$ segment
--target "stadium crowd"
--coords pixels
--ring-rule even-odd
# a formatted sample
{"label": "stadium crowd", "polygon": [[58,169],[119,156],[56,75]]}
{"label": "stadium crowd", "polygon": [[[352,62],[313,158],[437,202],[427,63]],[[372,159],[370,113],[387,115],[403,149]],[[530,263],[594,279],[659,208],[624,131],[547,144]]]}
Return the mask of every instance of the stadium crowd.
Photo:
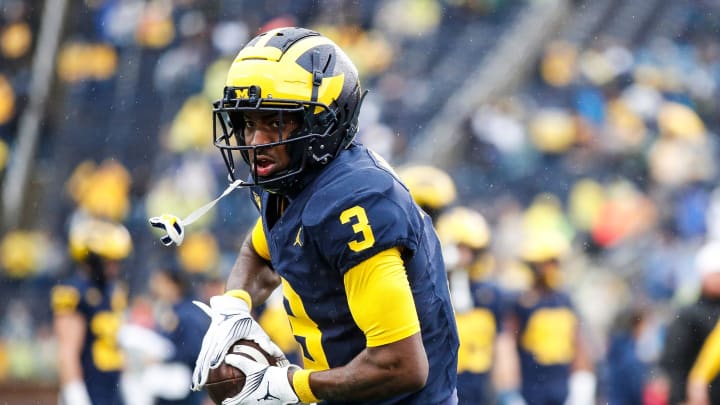
{"label": "stadium crowd", "polygon": [[[182,217],[214,198],[227,186],[225,168],[212,140],[212,107],[233,56],[257,32],[283,26],[303,26],[318,30],[340,44],[357,65],[365,88],[370,90],[361,115],[358,138],[398,167],[434,162],[411,162],[414,137],[441,107],[511,25],[526,2],[500,0],[249,1],[175,1],[86,0],[69,3],[54,75],[21,227],[3,230],[0,242],[0,316],[0,383],[30,381],[56,384],[58,378],[50,299],[51,288],[75,265],[67,247],[72,228],[87,215],[126,226],[132,237],[132,252],[124,259],[121,278],[130,291],[127,318],[148,328],[161,322],[152,311],[159,301],[148,286],[156,271],[170,262],[189,278],[195,296],[204,301],[221,288],[244,236],[254,223],[254,208],[243,191],[235,191],[189,228],[183,244],[175,249],[162,246],[146,219],[169,211]],[[487,250],[493,254],[492,270],[484,274],[511,297],[530,288],[532,278],[522,256],[530,235],[552,233],[544,252],[560,262],[558,288],[568,293],[594,356],[598,398],[611,404],[667,404],[675,362],[668,360],[668,329],[677,312],[698,300],[705,274],[720,272],[720,266],[700,269],[695,258],[703,245],[720,238],[720,199],[717,136],[720,124],[720,3],[697,0],[680,8],[671,1],[594,1],[571,1],[568,20],[546,45],[530,74],[512,91],[481,105],[463,122],[463,150],[444,171],[451,177],[457,194],[444,207],[464,206],[483,214],[488,226]],[[12,161],[20,119],[26,109],[33,58],[42,12],[40,1],[0,0],[0,174]],[[644,21],[619,24],[621,13],[645,3]],[[572,28],[572,20],[597,11],[597,26]],[[278,344],[293,351],[292,341]]]}

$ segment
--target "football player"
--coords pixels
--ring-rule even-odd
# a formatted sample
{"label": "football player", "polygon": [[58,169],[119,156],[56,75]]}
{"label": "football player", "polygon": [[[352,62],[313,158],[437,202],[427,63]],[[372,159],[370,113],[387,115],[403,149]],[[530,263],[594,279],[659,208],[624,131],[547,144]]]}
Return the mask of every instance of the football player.
{"label": "football player", "polygon": [[528,405],[593,404],[596,382],[592,360],[581,331],[579,318],[569,296],[561,288],[561,261],[569,249],[569,243],[566,237],[555,232],[539,232],[527,236],[521,248],[520,257],[532,274],[533,283],[529,290],[520,293],[511,305],[507,323],[508,335],[517,337],[516,345],[520,363],[521,394]]}
{"label": "football player", "polygon": [[131,237],[123,225],[91,219],[80,219],[71,226],[69,237],[69,251],[80,268],[73,276],[54,287],[51,292],[51,303],[53,311],[54,329],[58,343],[58,362],[61,391],[60,396],[61,404],[72,405],[111,404],[122,404],[119,391],[120,374],[123,364],[123,355],[117,343],[117,335],[128,299],[125,290],[116,283],[121,261],[130,254],[132,247]]}
{"label": "football player", "polygon": [[489,250],[491,234],[490,229],[484,217],[477,211],[464,207],[455,207],[440,215],[437,222],[436,228],[444,249],[452,300],[455,310],[460,342],[458,365],[458,396],[460,404],[482,404],[491,403],[494,394],[490,376],[495,354],[495,342],[502,324],[502,294],[500,288],[490,281],[495,260]]}
{"label": "football player", "polygon": [[[194,387],[199,390],[207,382],[208,370],[223,361],[242,370],[248,377],[241,392],[224,404],[291,403],[353,403],[451,404],[457,401],[455,394],[458,338],[439,242],[429,216],[418,209],[406,187],[382,158],[354,140],[363,94],[355,66],[336,44],[317,32],[301,28],[280,28],[258,35],[240,51],[229,70],[223,97],[214,106],[215,144],[220,150],[232,180],[245,179],[252,185],[251,196],[261,215],[244,243],[227,282],[227,293],[210,298],[211,325],[206,333],[194,373]],[[283,354],[249,314],[253,307],[262,304],[278,285],[282,285],[285,307],[295,338],[303,351],[303,366],[280,367],[263,365],[237,355],[225,354],[232,343],[242,338],[254,340],[273,356]]]}

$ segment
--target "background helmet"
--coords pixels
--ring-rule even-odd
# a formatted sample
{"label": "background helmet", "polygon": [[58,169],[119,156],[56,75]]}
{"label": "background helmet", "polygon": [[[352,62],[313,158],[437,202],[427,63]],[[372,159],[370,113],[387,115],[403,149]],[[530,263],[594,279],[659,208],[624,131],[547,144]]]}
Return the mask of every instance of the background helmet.
{"label": "background helmet", "polygon": [[95,219],[83,219],[72,225],[69,234],[68,248],[72,257],[79,262],[85,261],[91,254],[107,260],[118,261],[126,258],[132,252],[132,241],[129,232],[123,225]]}
{"label": "background helmet", "polygon": [[475,250],[479,250],[487,248],[489,244],[491,236],[491,232],[487,222],[480,212],[464,207],[455,207],[440,215],[436,225],[436,229],[439,237],[443,244],[448,245],[450,244],[463,245]]}
{"label": "background helmet", "polygon": [[[253,150],[286,144],[292,162],[286,170],[264,177],[250,172],[251,184],[258,185],[271,192],[285,194],[297,184],[300,174],[308,168],[324,166],[352,142],[357,130],[358,116],[364,93],[361,89],[357,69],[344,52],[329,39],[314,31],[301,28],[287,27],[272,30],[259,35],[250,41],[239,53],[230,67],[222,99],[214,103],[214,144],[220,149],[232,180],[248,177],[236,163],[241,157],[249,166],[254,156]],[[286,138],[271,144],[249,146],[245,144],[243,134],[244,126],[243,113],[247,111],[276,112],[281,114],[301,114],[303,123]]]}
{"label": "background helmet", "polygon": [[[443,255],[447,271],[462,269],[466,271],[472,281],[482,280],[491,274],[495,264],[494,258],[489,249],[491,238],[491,229],[483,215],[476,210],[466,207],[455,207],[441,213],[436,222],[436,230],[443,247]],[[467,256],[468,248],[471,256]]]}
{"label": "background helmet", "polygon": [[520,247],[520,256],[521,260],[527,263],[540,263],[562,259],[570,251],[570,243],[567,237],[558,232],[553,231],[543,232],[538,231],[525,236]]}
{"label": "background helmet", "polygon": [[436,220],[441,211],[455,201],[457,194],[455,184],[451,177],[444,171],[436,167],[428,165],[408,165],[398,169],[397,173],[410,192],[415,202],[427,213],[435,220]]}
{"label": "background helmet", "polygon": [[569,238],[558,231],[547,230],[545,231],[533,231],[524,236],[520,246],[519,255],[521,260],[530,271],[530,274],[536,284],[543,285],[552,289],[559,288],[563,282],[563,275],[560,262],[570,251],[571,246]]}

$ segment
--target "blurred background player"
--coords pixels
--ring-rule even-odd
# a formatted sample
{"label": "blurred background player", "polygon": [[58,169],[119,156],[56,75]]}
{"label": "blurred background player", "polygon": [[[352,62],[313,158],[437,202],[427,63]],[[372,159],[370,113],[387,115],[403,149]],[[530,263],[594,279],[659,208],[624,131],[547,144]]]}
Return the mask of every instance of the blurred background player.
{"label": "blurred background player", "polygon": [[538,232],[527,237],[521,248],[520,258],[532,273],[532,284],[528,290],[520,293],[512,302],[506,322],[509,334],[515,337],[520,364],[521,394],[528,405],[594,404],[596,381],[592,362],[580,330],[580,320],[568,294],[561,290],[561,260],[570,247],[566,237],[554,232]]}
{"label": "blurred background player", "polygon": [[[190,278],[181,270],[171,266],[157,268],[150,280],[150,289],[156,301],[155,312],[156,330],[173,344],[173,354],[167,358],[156,368],[155,375],[161,377],[157,385],[160,390],[156,391],[156,405],[200,405],[205,397],[205,392],[195,392],[190,390],[191,374],[202,343],[202,334],[198,332],[205,330],[209,327],[209,318],[196,306],[191,303],[195,297]],[[161,373],[169,367],[176,369],[182,369],[187,377],[182,385],[170,395],[163,395],[162,388],[170,383]]]}
{"label": "blurred background player", "polygon": [[119,389],[120,373],[123,366],[123,356],[116,340],[127,301],[126,290],[117,283],[121,261],[130,254],[132,247],[131,237],[123,225],[86,218],[76,218],[71,225],[69,237],[69,250],[78,267],[71,277],[54,287],[51,293],[51,302],[54,320],[54,329],[58,343],[58,363],[61,388],[60,401],[62,405],[121,404]]}
{"label": "blurred background player", "polygon": [[207,396],[204,392],[190,391],[192,370],[202,343],[202,334],[197,332],[207,329],[209,325],[209,319],[202,310],[193,304],[193,300],[198,299],[194,286],[205,281],[189,274],[179,265],[171,262],[155,267],[148,284],[148,294],[135,295],[131,302],[131,308],[125,323],[119,333],[119,343],[125,353],[126,364],[122,378],[122,391],[126,403],[137,405],[201,405]]}
{"label": "blurred background player", "polygon": [[[666,372],[670,381],[670,404],[683,403],[686,399],[686,382],[695,361],[704,362],[709,361],[698,357],[704,340],[709,336],[720,315],[720,242],[712,241],[702,246],[696,255],[694,267],[700,277],[701,283],[700,295],[697,301],[679,309],[676,315],[668,325],[666,336],[666,342],[660,361],[660,365]],[[710,384],[709,397],[713,404],[720,403],[720,385],[714,384],[719,380],[714,376],[704,375],[702,379],[707,379],[706,386]],[[706,373],[697,373],[698,377]]]}
{"label": "blurred background player", "polygon": [[459,404],[481,404],[490,403],[494,395],[490,376],[495,354],[495,341],[499,333],[502,322],[502,292],[491,280],[494,263],[494,259],[489,251],[491,236],[490,229],[484,217],[477,211],[464,207],[454,207],[442,213],[437,220],[436,228],[442,243],[453,303],[455,309],[460,343],[458,355],[458,394]]}
{"label": "blurred background player", "polygon": [[686,400],[683,404],[688,405],[707,405],[714,404],[716,400],[711,397],[713,383],[720,371],[720,322],[718,322],[705,340],[699,353],[691,369],[687,379]]}
{"label": "blurred background player", "polygon": [[612,405],[626,405],[643,404],[648,405],[652,403],[645,399],[653,379],[651,367],[639,354],[640,350],[639,346],[643,343],[641,339],[648,328],[649,320],[649,314],[647,309],[640,306],[633,306],[618,314],[609,333],[609,340],[607,352],[605,358],[605,378],[607,382],[607,404]]}
{"label": "blurred background player", "polygon": [[434,224],[441,213],[456,200],[457,194],[455,183],[448,173],[437,167],[428,165],[410,164],[405,166],[398,168],[396,172],[410,192],[414,200],[431,218]]}
{"label": "blurred background player", "polygon": [[398,168],[397,173],[409,190],[414,200],[432,219],[443,246],[443,254],[456,316],[460,341],[458,357],[458,399],[460,404],[488,403],[494,396],[490,373],[494,361],[495,341],[500,331],[502,316],[502,295],[500,289],[489,281],[495,261],[488,250],[490,242],[490,229],[484,217],[478,212],[466,207],[451,207],[457,197],[455,182],[449,174],[437,167],[429,165],[410,164]]}

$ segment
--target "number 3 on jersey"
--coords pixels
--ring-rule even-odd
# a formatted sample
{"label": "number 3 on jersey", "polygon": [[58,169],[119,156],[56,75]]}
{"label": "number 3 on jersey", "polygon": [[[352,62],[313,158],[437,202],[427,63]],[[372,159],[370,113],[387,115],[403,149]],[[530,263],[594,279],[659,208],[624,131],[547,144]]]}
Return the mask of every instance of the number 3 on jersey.
{"label": "number 3 on jersey", "polygon": [[342,224],[346,224],[350,222],[354,219],[352,226],[354,233],[361,234],[359,239],[353,240],[348,243],[349,248],[355,252],[358,252],[373,246],[375,242],[374,236],[365,210],[360,206],[355,206],[342,212],[340,216],[340,220]]}

